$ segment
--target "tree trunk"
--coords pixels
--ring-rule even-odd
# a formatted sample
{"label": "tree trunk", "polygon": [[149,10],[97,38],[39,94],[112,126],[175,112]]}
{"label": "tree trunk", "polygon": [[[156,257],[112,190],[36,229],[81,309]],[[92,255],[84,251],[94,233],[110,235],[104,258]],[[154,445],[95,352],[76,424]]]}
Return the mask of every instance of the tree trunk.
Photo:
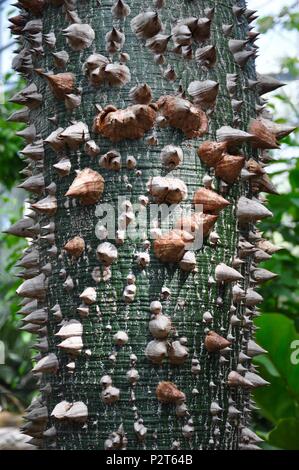
{"label": "tree trunk", "polygon": [[[43,163],[45,187],[27,182],[26,186],[38,195],[32,197],[34,213],[29,214],[41,228],[28,229],[37,236],[27,253],[38,248],[39,256],[30,267],[23,262],[28,279],[18,290],[25,298],[21,313],[34,315],[26,319],[25,329],[41,329],[40,355],[47,358],[35,365],[34,372],[41,378],[42,398],[31,406],[25,432],[37,439],[44,448],[69,449],[225,449],[254,448],[257,436],[246,437],[251,408],[250,391],[257,384],[247,374],[251,372],[250,359],[255,353],[248,346],[254,328],[251,321],[260,298],[251,290],[257,284],[250,279],[253,246],[259,238],[251,223],[269,214],[261,203],[252,203],[254,207],[243,209],[241,195],[251,198],[254,191],[243,169],[243,178],[238,177],[244,162],[240,155],[256,159],[258,154],[248,134],[240,135],[240,129],[247,132],[250,118],[256,118],[256,105],[260,104],[259,91],[267,91],[265,81],[256,82],[254,62],[254,37],[248,28],[254,14],[246,9],[245,1],[180,0],[149,2],[129,0],[130,14],[121,1],[73,0],[63,1],[20,0],[26,21],[42,18],[43,41],[41,45],[39,23],[31,23],[21,37],[27,56],[27,67],[20,55],[15,68],[27,76],[29,84],[35,83],[38,91],[23,96],[23,103],[30,108],[30,122],[36,127],[35,148],[27,150],[29,166],[27,176],[39,174]],[[155,242],[149,233],[136,239],[101,239],[100,204],[112,204],[118,220],[124,209],[117,213],[119,195],[149,212],[150,202],[180,202],[182,207],[195,202],[202,204],[205,215],[203,246],[196,251],[196,268],[190,253],[181,260],[186,248],[186,233],[177,232],[177,238],[169,241],[170,259],[165,254],[167,233]],[[163,37],[162,44],[151,40],[160,30],[158,18],[148,14],[133,20],[138,14],[155,8],[169,38]],[[216,131],[218,142],[225,141],[221,152],[214,147],[206,158],[205,147],[196,153],[204,141],[216,141]],[[130,125],[108,105],[122,110],[135,104]],[[145,87],[128,93],[136,85],[145,83],[151,88],[153,105],[148,104]],[[210,91],[205,94],[190,82],[206,80]],[[103,58],[88,59],[94,53],[101,54],[118,65],[109,69]],[[184,154],[182,162],[180,150],[166,149],[161,160],[161,151],[167,145],[179,146]],[[78,40],[79,17],[84,27],[84,39]],[[74,121],[87,124],[90,135],[78,125],[70,129]],[[99,173],[105,182],[95,173],[75,173],[87,168]],[[58,137],[50,134],[58,128],[67,129]],[[78,190],[72,183],[85,178],[84,183]],[[161,362],[157,347],[167,349]],[[41,275],[32,277],[37,264],[41,267]],[[127,60],[131,76],[119,62]],[[182,18],[186,28],[173,29]],[[252,170],[256,186],[261,184],[257,173]],[[171,318],[172,330],[167,332],[167,317]],[[181,202],[184,190],[184,181],[189,195]],[[52,55],[65,50],[70,59],[60,55]],[[150,180],[159,175],[170,180]],[[258,130],[254,142],[265,149],[258,139]],[[208,192],[199,192],[193,200],[195,192],[204,187]],[[156,364],[150,359],[149,342]],[[247,43],[231,42],[231,39],[247,40]],[[189,17],[206,18],[198,23]],[[178,111],[182,103],[185,107],[178,118]],[[111,12],[113,5],[121,18]],[[73,76],[57,76],[69,71]],[[227,201],[218,200],[216,192]],[[66,247],[74,237],[81,237]],[[155,196],[155,183],[160,193]],[[108,241],[114,246],[100,245]]]}

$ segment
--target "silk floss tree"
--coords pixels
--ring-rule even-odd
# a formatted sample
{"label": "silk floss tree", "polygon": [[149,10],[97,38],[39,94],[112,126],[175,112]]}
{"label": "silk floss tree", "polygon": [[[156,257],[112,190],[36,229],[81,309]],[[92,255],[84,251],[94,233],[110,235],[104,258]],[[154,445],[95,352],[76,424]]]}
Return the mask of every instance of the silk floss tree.
{"label": "silk floss tree", "polygon": [[[23,106],[9,118],[28,125],[20,134],[25,139],[23,181],[19,186],[29,191],[29,209],[23,218],[9,229],[10,234],[29,238],[29,245],[18,264],[25,280],[17,290],[21,300],[22,330],[36,335],[34,373],[42,393],[28,408],[22,431],[32,437],[32,443],[46,449],[256,449],[260,439],[250,428],[251,389],[266,385],[251,363],[253,356],[266,352],[254,342],[254,317],[259,314],[258,304],[263,301],[257,286],[276,276],[258,265],[277,250],[254,225],[270,215],[263,193],[277,193],[264,168],[271,159],[268,150],[279,148],[278,141],[292,130],[272,122],[262,95],[282,85],[272,77],[255,74],[256,34],[251,27],[256,12],[248,9],[244,1],[186,0],[161,1],[117,0],[102,2],[95,0],[18,0],[19,13],[10,20],[19,45],[12,67],[27,79],[27,85],[10,100]],[[153,204],[192,208],[188,215],[181,215],[168,230],[162,230],[160,217],[131,239],[125,234],[136,221],[136,209],[148,215]],[[117,228],[114,237],[98,217],[100,207],[110,207]],[[203,245],[190,250],[197,233],[203,233]]]}

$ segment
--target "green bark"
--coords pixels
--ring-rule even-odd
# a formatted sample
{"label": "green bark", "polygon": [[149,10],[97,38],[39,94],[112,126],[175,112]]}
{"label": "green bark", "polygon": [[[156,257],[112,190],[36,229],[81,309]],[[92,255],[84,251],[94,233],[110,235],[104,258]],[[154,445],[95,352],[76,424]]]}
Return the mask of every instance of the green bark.
{"label": "green bark", "polygon": [[[208,284],[208,276],[214,276],[215,268],[220,261],[230,265],[237,252],[238,233],[235,211],[237,198],[246,191],[246,185],[238,182],[229,187],[226,197],[232,204],[220,213],[215,229],[221,237],[216,249],[205,240],[203,248],[197,252],[197,273],[187,275],[176,266],[159,263],[152,251],[149,268],[140,271],[133,258],[142,246],[142,241],[128,241],[118,248],[118,261],[112,265],[112,280],[96,284],[91,275],[94,268],[100,265],[95,253],[99,242],[95,235],[96,218],[94,205],[86,206],[71,202],[67,208],[65,194],[75,177],[75,170],[89,167],[101,173],[105,180],[105,190],[101,201],[117,205],[117,196],[124,196],[133,203],[146,193],[146,184],[151,176],[165,175],[159,155],[164,145],[172,143],[181,146],[184,152],[184,163],[171,173],[188,185],[188,203],[202,182],[203,175],[212,172],[202,164],[196,153],[199,144],[205,140],[216,140],[216,130],[225,125],[233,126],[233,115],[230,98],[226,86],[226,73],[238,73],[238,99],[243,100],[240,129],[246,130],[250,117],[255,116],[255,93],[246,88],[248,78],[256,78],[253,59],[242,70],[235,62],[222,31],[222,24],[233,24],[232,38],[245,39],[248,31],[247,21],[244,16],[238,21],[232,10],[234,0],[222,2],[215,0],[173,0],[158,12],[168,33],[177,19],[190,16],[203,17],[205,7],[215,7],[210,39],[205,44],[215,44],[217,51],[217,63],[209,72],[195,64],[195,60],[185,60],[169,51],[164,55],[178,77],[174,82],[164,79],[150,52],[131,30],[129,21],[152,3],[130,0],[131,14],[125,21],[114,20],[110,11],[113,1],[85,0],[77,3],[77,12],[83,23],[89,23],[96,32],[96,38],[91,47],[81,52],[75,52],[67,46],[61,30],[70,25],[60,7],[47,6],[43,12],[44,33],[54,32],[57,39],[55,50],[67,50],[71,58],[65,69],[76,75],[76,85],[82,87],[82,105],[72,113],[66,111],[64,104],[55,99],[44,79],[34,74],[34,80],[43,96],[43,105],[30,114],[44,140],[56,127],[47,119],[56,114],[58,126],[66,127],[72,119],[85,122],[91,131],[97,102],[103,107],[110,104],[122,109],[131,104],[128,92],[136,82],[146,82],[152,89],[155,102],[161,95],[176,93],[180,84],[185,91],[192,80],[215,79],[220,85],[216,107],[210,118],[208,134],[199,139],[187,139],[181,131],[169,127],[157,129],[158,145],[147,146],[145,138],[113,144],[106,139],[92,134],[103,154],[114,147],[121,153],[123,163],[127,155],[134,155],[137,160],[137,169],[142,171],[141,176],[123,166],[119,173],[99,168],[97,160],[85,155],[82,145],[79,151],[68,151],[72,164],[70,176],[59,178],[52,165],[58,161],[55,152],[46,145],[44,172],[47,185],[54,181],[57,186],[58,211],[52,219],[55,223],[55,244],[58,249],[58,257],[48,256],[49,242],[40,239],[41,266],[51,261],[52,267],[46,301],[49,312],[48,332],[49,350],[59,358],[59,372],[42,378],[42,386],[50,382],[52,391],[44,396],[50,415],[56,404],[63,400],[84,402],[88,408],[89,417],[85,426],[49,418],[49,426],[54,425],[57,431],[56,449],[103,449],[105,439],[122,424],[128,440],[127,449],[170,449],[179,440],[181,449],[237,449],[240,441],[240,426],[248,423],[249,392],[242,390],[233,391],[226,386],[227,373],[236,369],[243,339],[249,332],[230,325],[231,285]],[[189,357],[183,365],[173,367],[166,358],[162,366],[152,365],[144,355],[145,347],[152,337],[148,329],[150,302],[159,299],[163,285],[171,289],[171,298],[163,303],[163,313],[171,317],[179,336],[188,338]],[[126,39],[123,50],[130,55],[131,82],[120,89],[102,85],[98,88],[91,87],[82,71],[82,64],[93,51],[107,55],[105,48],[105,35],[113,25],[123,29]],[[87,287],[97,287],[97,303],[91,306],[89,316],[82,320],[84,350],[91,349],[90,358],[83,353],[75,358],[76,368],[72,375],[65,366],[71,361],[67,354],[57,348],[59,340],[54,336],[58,328],[50,309],[56,304],[60,305],[64,319],[80,319],[76,310],[80,303],[79,295]],[[221,363],[219,353],[208,354],[203,345],[206,326],[201,318],[207,310],[213,315],[212,329],[225,337],[231,332],[236,337],[226,363]],[[185,394],[190,417],[177,418],[174,405],[160,405],[154,391],[161,380],[173,381]],[[101,399],[100,378],[108,373],[112,378],[114,386],[120,388],[120,400],[112,405],[105,405]],[[63,252],[64,244],[77,234],[84,238],[88,250],[75,263]],[[133,303],[126,305],[122,299],[126,278],[132,272],[136,277],[137,293]],[[129,342],[119,350],[114,365],[108,357],[114,349],[113,336],[119,330],[127,331]],[[44,56],[34,58],[34,66],[49,70],[53,69],[52,49],[44,45]],[[138,360],[136,365],[140,378],[136,386],[131,387],[125,375],[130,367],[130,354],[135,354]],[[228,424],[228,403],[230,396],[241,413],[239,420]],[[148,434],[143,442],[137,439],[133,425],[142,418]],[[182,428],[191,417],[194,425],[194,433],[190,439],[183,437]],[[64,289],[61,269],[74,280],[74,288],[70,293]],[[210,412],[210,404],[216,401],[223,410],[215,422]],[[197,376],[191,373],[191,358],[199,359],[201,371]],[[44,448],[52,447],[53,439],[45,439]],[[245,308],[237,304],[237,314],[241,317]],[[248,285],[248,267],[241,270]],[[50,220],[44,215],[39,222],[44,225]],[[128,181],[133,186],[130,192],[127,187]],[[216,191],[220,185],[216,178]],[[132,400],[132,391],[137,399]]]}

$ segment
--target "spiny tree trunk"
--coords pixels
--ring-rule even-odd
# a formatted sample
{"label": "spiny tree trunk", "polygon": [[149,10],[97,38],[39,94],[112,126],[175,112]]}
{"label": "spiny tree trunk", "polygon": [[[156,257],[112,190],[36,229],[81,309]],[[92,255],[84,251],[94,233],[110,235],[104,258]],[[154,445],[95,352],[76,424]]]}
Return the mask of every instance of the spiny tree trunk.
{"label": "spiny tree trunk", "polygon": [[[256,76],[254,64],[255,37],[249,26],[254,17],[243,1],[183,0],[144,2],[138,0],[122,1],[70,0],[20,0],[21,14],[12,19],[14,33],[20,34],[22,49],[14,60],[14,67],[28,78],[29,88],[12,99],[29,107],[29,119],[25,114],[11,117],[29,122],[32,127],[24,133],[28,146],[24,152],[28,164],[24,186],[32,192],[32,213],[10,231],[32,237],[33,241],[21,261],[26,279],[18,291],[24,298],[21,313],[27,315],[23,329],[38,333],[40,357],[34,368],[42,390],[42,397],[30,406],[24,430],[45,448],[68,449],[224,449],[255,448],[258,437],[248,431],[251,410],[250,389],[265,383],[252,371],[251,357],[263,351],[252,341],[254,309],[261,300],[254,287],[272,273],[250,270],[274,248],[263,241],[252,223],[270,214],[263,204],[255,199],[259,190],[274,192],[260,165],[269,157],[257,148],[273,148],[283,131],[265,121],[249,121],[262,112],[261,94],[279,85],[268,78]],[[203,204],[204,244],[196,253],[196,264],[187,249],[185,233],[177,231],[174,238],[164,233],[155,242],[148,232],[144,240],[99,239],[96,234],[98,204],[108,203],[117,208],[119,196],[149,209],[151,202]],[[130,121],[115,109],[124,109],[133,105]],[[252,257],[259,247],[259,257]]]}

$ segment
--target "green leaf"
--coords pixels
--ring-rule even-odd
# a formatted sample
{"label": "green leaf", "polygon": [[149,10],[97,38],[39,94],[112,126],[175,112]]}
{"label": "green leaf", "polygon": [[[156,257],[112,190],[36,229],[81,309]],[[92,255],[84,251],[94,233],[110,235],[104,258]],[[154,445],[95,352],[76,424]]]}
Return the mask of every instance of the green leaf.
{"label": "green leaf", "polygon": [[280,448],[286,450],[299,450],[299,420],[295,418],[288,418],[280,421],[274,430],[270,432],[268,438],[268,442],[272,445]]}
{"label": "green leaf", "polygon": [[[256,320],[256,325],[261,328],[257,332],[256,338],[258,343],[269,352],[268,358],[274,366],[285,385],[285,387],[289,395],[299,404],[299,363],[297,364],[291,359],[294,354],[294,349],[292,349],[292,345],[296,340],[299,341],[299,334],[296,332],[293,321],[280,314],[267,314],[260,317]],[[267,389],[263,392],[267,394]],[[272,406],[276,406],[274,402]]]}

